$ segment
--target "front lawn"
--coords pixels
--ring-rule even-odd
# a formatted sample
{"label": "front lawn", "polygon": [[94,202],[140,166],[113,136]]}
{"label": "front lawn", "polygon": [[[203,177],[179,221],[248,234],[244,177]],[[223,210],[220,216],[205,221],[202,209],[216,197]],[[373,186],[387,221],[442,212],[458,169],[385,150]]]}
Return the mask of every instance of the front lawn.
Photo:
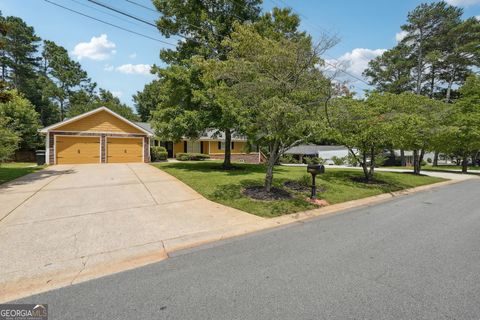
{"label": "front lawn", "polygon": [[16,162],[18,163],[4,163],[0,164],[0,184],[10,181],[25,175],[39,170],[45,166],[38,166],[34,163]]}
{"label": "front lawn", "polygon": [[[422,166],[421,170],[428,171],[441,171],[457,173],[462,170],[462,166],[448,165],[440,165],[436,166],[428,165],[424,165],[426,166]],[[413,172],[413,166],[404,166],[406,167],[398,166],[387,166],[385,167],[379,167],[382,168],[396,169],[405,170],[412,170]],[[468,166],[468,171],[471,171],[476,173],[480,171],[480,167],[478,166]]]}
{"label": "front lawn", "polygon": [[[264,200],[254,200],[243,194],[244,188],[263,184],[265,173],[265,167],[261,165],[235,164],[238,169],[227,171],[220,170],[220,162],[208,161],[200,162],[161,163],[152,164],[156,167],[176,177],[210,200],[254,214],[264,217],[273,217],[315,208],[316,206],[304,200],[310,195],[307,187],[299,192],[285,187],[284,183],[288,181],[295,181],[306,186],[306,182],[310,180],[305,167],[293,167],[279,166],[275,168],[274,182],[275,186],[289,191],[293,197],[289,199],[268,201]],[[357,181],[362,178],[362,171],[353,169],[335,169],[326,167],[326,173],[317,178],[318,197],[333,204],[413,187],[443,181],[443,179],[426,176],[416,176],[412,174],[406,173],[376,172],[376,179],[381,183],[369,184]]]}

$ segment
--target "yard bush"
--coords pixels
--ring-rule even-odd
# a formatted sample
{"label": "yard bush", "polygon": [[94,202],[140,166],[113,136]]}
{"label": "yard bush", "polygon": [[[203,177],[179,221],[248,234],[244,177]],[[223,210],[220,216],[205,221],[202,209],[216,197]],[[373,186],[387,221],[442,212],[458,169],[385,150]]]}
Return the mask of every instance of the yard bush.
{"label": "yard bush", "polygon": [[151,155],[152,161],[158,161],[167,160],[168,154],[168,153],[165,147],[159,146],[155,146],[151,147]]}
{"label": "yard bush", "polygon": [[295,157],[291,154],[285,154],[280,158],[279,162],[281,163],[288,164],[293,164],[298,163],[298,160],[294,158]]}
{"label": "yard bush", "polygon": [[210,156],[206,154],[196,153],[177,153],[176,155],[176,159],[180,161],[198,161],[208,159],[210,158]]}
{"label": "yard bush", "polygon": [[333,161],[334,165],[344,165],[347,160],[346,157],[340,157],[334,156],[330,159]]}

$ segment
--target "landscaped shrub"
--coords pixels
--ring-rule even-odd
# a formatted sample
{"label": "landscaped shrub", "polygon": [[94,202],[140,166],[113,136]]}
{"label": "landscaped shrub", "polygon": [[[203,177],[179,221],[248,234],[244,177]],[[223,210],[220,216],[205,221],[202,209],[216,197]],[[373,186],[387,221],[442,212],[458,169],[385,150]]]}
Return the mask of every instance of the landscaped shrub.
{"label": "landscaped shrub", "polygon": [[427,163],[431,164],[432,163],[432,159],[430,158],[431,157],[427,158]]}
{"label": "landscaped shrub", "polygon": [[333,161],[334,165],[344,165],[346,160],[346,159],[347,158],[334,156],[330,159]]}
{"label": "landscaped shrub", "polygon": [[210,156],[206,154],[196,153],[177,153],[176,155],[176,159],[180,161],[198,161],[208,159],[210,158]]}
{"label": "landscaped shrub", "polygon": [[152,161],[159,161],[166,160],[168,156],[168,153],[165,147],[159,146],[155,146],[151,147],[151,155]]}
{"label": "landscaped shrub", "polygon": [[292,154],[285,154],[280,158],[279,162],[281,163],[288,164],[293,164],[298,163],[298,159],[297,161]]}

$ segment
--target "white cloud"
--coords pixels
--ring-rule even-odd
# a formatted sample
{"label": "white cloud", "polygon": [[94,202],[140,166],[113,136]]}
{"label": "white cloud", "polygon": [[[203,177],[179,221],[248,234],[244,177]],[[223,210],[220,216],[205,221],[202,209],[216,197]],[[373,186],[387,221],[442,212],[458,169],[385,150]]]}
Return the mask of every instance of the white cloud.
{"label": "white cloud", "polygon": [[353,74],[357,76],[361,76],[363,71],[368,67],[368,62],[373,59],[382,54],[387,50],[385,49],[374,49],[376,50],[361,48],[357,48],[349,52],[347,52],[337,59],[333,60],[327,60],[328,63],[339,67],[348,72]]}
{"label": "white cloud", "polygon": [[109,64],[105,64],[104,69],[105,71],[109,71],[109,72],[114,70],[114,66]]}
{"label": "white cloud", "polygon": [[469,6],[473,5],[480,4],[480,0],[446,0],[447,3],[451,5],[458,6],[466,7]]}
{"label": "white cloud", "polygon": [[111,91],[112,95],[118,98],[120,98],[123,94],[123,92],[121,91]]}
{"label": "white cloud", "polygon": [[135,59],[137,56],[137,55],[134,51],[134,53],[132,53],[129,55],[127,56],[131,59]]}
{"label": "white cloud", "polygon": [[399,31],[401,32],[396,33],[395,37],[397,42],[400,42],[401,41],[407,36],[408,32],[404,31]]}
{"label": "white cloud", "polygon": [[111,55],[116,53],[116,44],[108,40],[107,35],[102,33],[99,37],[92,37],[89,42],[83,42],[79,43],[74,47],[73,54],[75,56],[79,59],[86,58],[94,60],[104,60],[108,59]]}
{"label": "white cloud", "polygon": [[476,19],[480,21],[480,15],[478,15],[474,17],[476,18]]}
{"label": "white cloud", "polygon": [[127,74],[138,74],[149,75],[151,66],[147,64],[125,64],[115,68],[116,71]]}

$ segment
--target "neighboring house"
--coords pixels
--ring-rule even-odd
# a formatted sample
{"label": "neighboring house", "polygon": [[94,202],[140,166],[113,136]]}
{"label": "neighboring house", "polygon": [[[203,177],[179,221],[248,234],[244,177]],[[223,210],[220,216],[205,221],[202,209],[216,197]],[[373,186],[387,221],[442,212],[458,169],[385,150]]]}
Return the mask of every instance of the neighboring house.
{"label": "neighboring house", "polygon": [[319,157],[325,160],[325,164],[333,164],[332,157],[342,158],[348,156],[348,150],[345,146],[333,145],[316,145],[310,144],[308,145],[301,145],[293,147],[287,150],[284,154],[290,154],[298,156],[300,160],[305,156],[315,157]]}
{"label": "neighboring house", "polygon": [[150,138],[154,137],[152,133],[105,107],[101,107],[41,129],[40,132],[46,135],[46,163],[51,164],[70,164],[146,162],[150,162]]}
{"label": "neighboring house", "polygon": [[[46,163],[51,164],[115,163],[142,162],[150,162],[150,146],[157,145],[162,145],[166,147],[169,157],[174,157],[178,153],[189,152],[204,153],[210,155],[214,159],[223,159],[225,147],[224,138],[221,134],[217,136],[215,130],[209,130],[196,141],[184,140],[174,143],[170,141],[161,141],[155,137],[152,129],[148,123],[133,122],[104,107],[96,109],[41,129],[40,132],[46,135]],[[236,135],[232,136],[232,161],[251,163],[260,163],[260,152],[250,153],[245,152],[246,142],[246,137]]]}
{"label": "neighboring house", "polygon": [[[211,129],[206,131],[196,140],[183,139],[177,142],[167,141],[154,137],[151,142],[152,146],[164,146],[167,150],[169,158],[173,158],[179,153],[199,153],[208,154],[213,159],[224,159],[225,147],[225,142],[224,133],[214,129]],[[261,163],[261,156],[259,152],[246,152],[247,142],[247,138],[244,136],[236,134],[232,134],[231,149],[231,153],[232,161],[251,163]],[[137,125],[154,134],[154,132],[149,123],[143,122],[136,122]]]}

